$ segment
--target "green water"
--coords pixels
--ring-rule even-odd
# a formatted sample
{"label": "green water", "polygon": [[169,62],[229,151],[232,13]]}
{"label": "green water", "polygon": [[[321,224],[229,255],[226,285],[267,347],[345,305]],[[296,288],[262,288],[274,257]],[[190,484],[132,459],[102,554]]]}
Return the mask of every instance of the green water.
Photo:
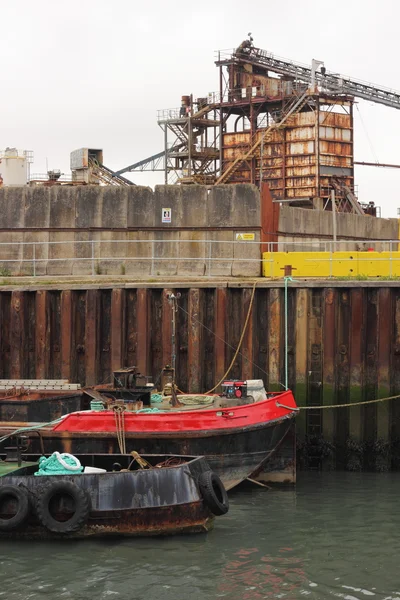
{"label": "green water", "polygon": [[352,474],[332,473],[320,474],[300,473],[296,492],[267,491],[257,487],[236,490],[231,495],[231,509],[227,516],[218,519],[213,532],[203,535],[158,539],[133,539],[55,543],[0,542],[0,597],[9,600],[45,599],[102,600],[206,600],[224,598],[232,600],[294,599],[400,600],[400,509],[400,474]]}

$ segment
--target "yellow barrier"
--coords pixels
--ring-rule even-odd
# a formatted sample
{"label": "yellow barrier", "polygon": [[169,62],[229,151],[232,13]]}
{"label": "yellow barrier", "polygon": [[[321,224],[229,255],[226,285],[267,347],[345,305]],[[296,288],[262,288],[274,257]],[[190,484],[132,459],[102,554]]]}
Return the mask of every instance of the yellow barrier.
{"label": "yellow barrier", "polygon": [[275,252],[263,252],[263,276],[277,278],[285,276],[285,267],[292,266],[293,276],[326,278],[331,277],[355,277],[359,276],[374,277],[383,277],[400,276],[400,251],[393,252]]}

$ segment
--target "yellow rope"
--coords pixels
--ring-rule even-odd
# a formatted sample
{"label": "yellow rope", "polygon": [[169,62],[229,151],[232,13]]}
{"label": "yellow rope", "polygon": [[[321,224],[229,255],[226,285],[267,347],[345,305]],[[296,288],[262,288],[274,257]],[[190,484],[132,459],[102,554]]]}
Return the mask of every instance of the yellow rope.
{"label": "yellow rope", "polygon": [[400,395],[394,395],[396,396],[385,397],[383,398],[370,400],[344,404],[327,405],[317,406],[298,406],[298,410],[307,410],[335,408],[351,407],[387,401],[395,399],[400,398]]}
{"label": "yellow rope", "polygon": [[212,388],[205,393],[205,395],[208,395],[219,387],[219,386],[226,378],[232,368],[235,361],[240,350],[245,334],[250,317],[254,300],[255,293],[257,282],[255,281],[253,286],[251,298],[250,300],[248,312],[246,318],[241,336],[237,348],[230,364],[227,370],[223,376],[217,384]]}

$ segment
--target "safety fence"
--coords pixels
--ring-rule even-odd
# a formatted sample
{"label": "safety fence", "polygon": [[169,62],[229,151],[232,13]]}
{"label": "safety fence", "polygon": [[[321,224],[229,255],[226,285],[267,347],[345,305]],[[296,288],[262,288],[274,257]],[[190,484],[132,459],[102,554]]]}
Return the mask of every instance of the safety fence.
{"label": "safety fence", "polygon": [[[233,239],[197,239],[195,235],[177,236],[171,239],[148,238],[143,232],[137,233],[135,239],[130,239],[131,231],[125,239],[100,239],[101,234],[95,234],[99,239],[76,239],[45,241],[22,241],[0,242],[0,276],[37,275],[134,275],[147,276],[168,275],[227,276],[281,278],[285,276],[329,278],[340,277],[358,278],[379,277],[400,277],[400,240],[341,240],[337,242],[322,240],[311,240],[287,242],[260,242],[258,233],[231,233]],[[210,232],[209,236],[218,234]]]}

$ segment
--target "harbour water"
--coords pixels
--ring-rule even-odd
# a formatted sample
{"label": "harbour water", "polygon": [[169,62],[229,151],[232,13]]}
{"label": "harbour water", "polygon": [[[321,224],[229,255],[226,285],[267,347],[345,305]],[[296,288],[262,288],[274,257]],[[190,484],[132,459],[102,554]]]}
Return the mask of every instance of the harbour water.
{"label": "harbour water", "polygon": [[112,598],[119,600],[208,600],[219,598],[249,600],[274,599],[295,600],[306,597],[310,600],[340,598],[346,600],[400,600],[400,571],[398,567],[400,551],[400,474],[356,474],[336,473],[300,473],[296,491],[277,491],[251,486],[233,491],[231,495],[231,510],[227,515],[216,520],[214,531],[204,535],[151,539],[94,540],[49,543],[29,542],[0,542],[0,597],[9,600],[47,599],[100,600]]}

